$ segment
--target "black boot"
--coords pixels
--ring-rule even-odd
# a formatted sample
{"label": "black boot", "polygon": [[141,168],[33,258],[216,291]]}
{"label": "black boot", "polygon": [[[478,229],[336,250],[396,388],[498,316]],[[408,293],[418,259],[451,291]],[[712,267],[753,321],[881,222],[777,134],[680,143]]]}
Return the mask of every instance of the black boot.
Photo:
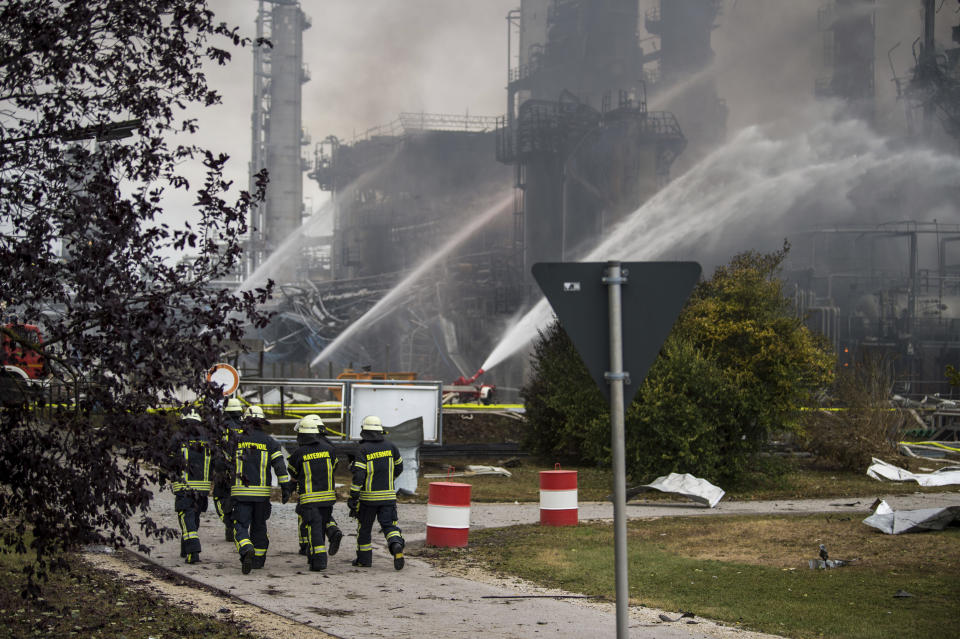
{"label": "black boot", "polygon": [[332,556],[336,555],[338,551],[343,537],[343,533],[338,529],[331,534],[329,541],[328,554]]}
{"label": "black boot", "polygon": [[200,556],[200,552],[190,553],[187,554],[185,563],[190,564],[196,564],[201,563]]}
{"label": "black boot", "polygon": [[228,524],[225,524],[224,540],[228,542],[234,542],[234,531],[232,525]]}
{"label": "black boot", "polygon": [[255,569],[262,569],[265,564],[265,556],[254,556],[252,566]]}
{"label": "black boot", "polygon": [[307,556],[308,554],[308,544],[305,544],[301,543],[299,547],[298,555]]}
{"label": "black boot", "polygon": [[318,553],[313,555],[310,559],[310,571],[322,571],[326,569],[328,560],[327,557],[327,553]]}
{"label": "black boot", "polygon": [[252,548],[247,548],[241,555],[242,573],[246,575],[251,572],[253,566],[254,552]]}
{"label": "black boot", "polygon": [[186,558],[188,554],[186,550],[185,541],[181,540],[180,545],[180,557],[182,558]]}
{"label": "black boot", "polygon": [[366,563],[362,562],[360,558],[358,557],[352,561],[352,566],[359,567],[371,567],[373,563]]}
{"label": "black boot", "polygon": [[401,570],[404,566],[405,562],[403,554],[403,545],[395,542],[390,544],[389,547],[391,553],[394,557],[394,566],[395,570]]}

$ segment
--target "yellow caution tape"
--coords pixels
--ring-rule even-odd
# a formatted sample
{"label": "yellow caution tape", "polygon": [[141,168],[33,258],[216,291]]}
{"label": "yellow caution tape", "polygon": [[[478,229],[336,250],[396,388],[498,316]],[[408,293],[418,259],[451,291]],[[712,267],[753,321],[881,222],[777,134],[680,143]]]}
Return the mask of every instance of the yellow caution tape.
{"label": "yellow caution tape", "polygon": [[960,448],[948,446],[942,443],[933,441],[915,442],[900,441],[898,444],[902,445],[929,446],[946,450],[960,453]]}
{"label": "yellow caution tape", "polygon": [[441,408],[450,409],[467,409],[477,411],[491,411],[520,410],[524,409],[524,404],[491,404],[487,405],[483,404],[466,403],[464,404],[443,404]]}
{"label": "yellow caution tape", "polygon": [[[846,411],[851,409],[844,407],[800,407],[799,410],[802,411],[815,411],[838,412]],[[884,408],[878,407],[876,408],[880,410],[891,411],[895,411],[899,409],[896,407],[888,407]]]}

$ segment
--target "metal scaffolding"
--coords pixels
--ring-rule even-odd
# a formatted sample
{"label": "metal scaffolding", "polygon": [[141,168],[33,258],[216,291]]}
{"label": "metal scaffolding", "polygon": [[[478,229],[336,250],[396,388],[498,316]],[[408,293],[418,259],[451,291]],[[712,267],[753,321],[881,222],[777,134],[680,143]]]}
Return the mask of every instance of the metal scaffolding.
{"label": "metal scaffolding", "polygon": [[960,225],[906,221],[869,226],[824,227],[798,236],[792,248],[790,262],[784,276],[793,290],[795,307],[810,327],[824,335],[834,347],[841,367],[854,366],[866,356],[884,360],[901,394],[944,392],[947,385],[943,375],[944,367],[960,358],[960,253]]}

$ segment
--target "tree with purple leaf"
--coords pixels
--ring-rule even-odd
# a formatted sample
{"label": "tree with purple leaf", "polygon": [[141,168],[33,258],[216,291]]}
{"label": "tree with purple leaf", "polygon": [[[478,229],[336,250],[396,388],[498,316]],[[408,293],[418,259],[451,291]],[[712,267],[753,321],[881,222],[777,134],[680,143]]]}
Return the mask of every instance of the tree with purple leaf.
{"label": "tree with purple leaf", "polygon": [[[235,191],[223,174],[228,158],[189,141],[198,126],[187,109],[217,104],[221,98],[207,85],[203,63],[228,64],[231,49],[248,44],[235,29],[217,21],[205,0],[9,0],[0,5],[0,247],[2,333],[21,350],[40,353],[45,362],[44,401],[12,402],[0,409],[0,512],[4,550],[36,554],[29,575],[40,578],[61,551],[90,543],[142,545],[148,536],[173,537],[174,530],[151,520],[147,510],[155,491],[164,485],[176,421],[161,408],[178,407],[178,391],[185,387],[201,398],[211,397],[202,373],[216,361],[226,342],[240,340],[245,323],[263,325],[268,318],[256,309],[269,295],[269,287],[239,294],[217,284],[237,271],[249,210],[263,197],[267,173],[258,174],[253,193]],[[192,224],[172,225],[164,220],[164,198],[179,190],[194,196]],[[19,321],[38,325],[44,342],[40,343],[11,328]],[[219,433],[211,410],[201,429],[213,440]],[[205,168],[199,183],[191,184],[188,168],[199,162]],[[187,251],[191,259],[175,261],[172,257]]]}

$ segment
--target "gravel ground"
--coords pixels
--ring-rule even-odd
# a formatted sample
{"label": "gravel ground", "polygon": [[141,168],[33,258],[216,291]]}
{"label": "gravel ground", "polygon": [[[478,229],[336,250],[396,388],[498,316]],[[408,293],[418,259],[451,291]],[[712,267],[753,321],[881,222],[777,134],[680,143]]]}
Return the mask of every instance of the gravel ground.
{"label": "gravel ground", "polygon": [[[416,558],[416,548],[424,542],[426,530],[426,505],[400,504],[400,523],[411,550],[404,570],[396,572],[375,526],[373,568],[354,568],[355,535],[344,504],[338,503],[334,513],[347,535],[337,556],[331,558],[326,572],[308,572],[306,559],[298,554],[294,505],[274,503],[269,525],[271,544],[265,568],[243,576],[234,544],[223,541],[223,527],[212,510],[201,517],[202,564],[187,566],[179,556],[179,541],[156,543],[146,560],[253,606],[334,636],[355,639],[382,637],[556,637],[615,636],[614,605],[574,599],[531,598],[509,599],[510,595],[546,595],[571,594],[542,589],[521,581],[500,579],[475,571],[456,574],[456,567],[446,571]],[[771,514],[841,512],[868,515],[873,499],[789,500],[770,502],[721,502],[714,510],[687,502],[631,502],[627,508],[630,518],[735,514]],[[679,612],[636,607],[631,609],[631,637],[682,638],[755,638],[769,636],[720,625],[698,618],[665,623],[660,614],[676,620]],[[470,507],[472,528],[506,526],[539,521],[538,504],[475,504]],[[960,495],[947,493],[887,496],[888,503],[896,510],[957,505]],[[579,504],[580,519],[612,519],[612,504],[591,502]],[[154,501],[153,517],[175,526],[172,495],[166,492]],[[288,631],[276,630],[263,636],[298,637]],[[200,599],[188,591],[183,597],[192,604]]]}

